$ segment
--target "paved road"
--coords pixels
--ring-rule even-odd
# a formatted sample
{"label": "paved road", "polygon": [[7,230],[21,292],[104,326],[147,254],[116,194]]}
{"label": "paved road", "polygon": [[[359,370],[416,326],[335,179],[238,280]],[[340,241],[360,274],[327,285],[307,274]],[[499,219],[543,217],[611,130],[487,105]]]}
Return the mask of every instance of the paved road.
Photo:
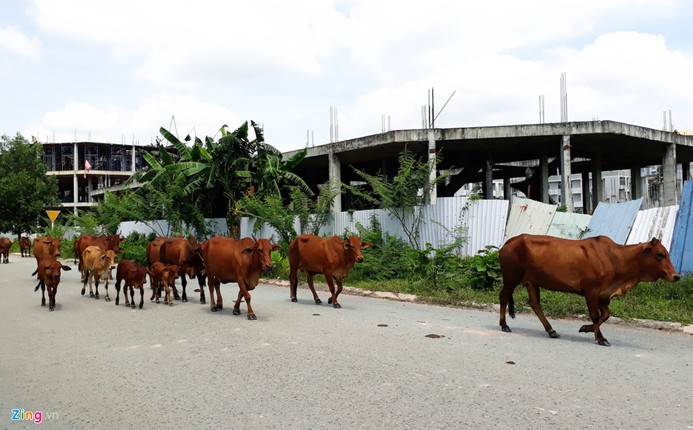
{"label": "paved road", "polygon": [[511,322],[512,334],[500,332],[495,313],[348,296],[340,300],[343,309],[314,305],[307,290],[299,290],[299,303],[290,303],[286,287],[262,285],[252,295],[258,321],[230,314],[236,284],[223,285],[227,309],[214,315],[196,299],[170,307],[146,302],[143,310],[134,310],[81,296],[77,271],[64,273],[54,313],[40,306],[40,292],[33,292],[35,261],[12,255],[10,264],[0,266],[0,428],[35,428],[32,422],[12,420],[12,409],[42,412],[43,428],[183,429],[256,428],[412,429],[453,428],[572,429],[601,428],[693,429],[693,336],[608,324],[604,330],[613,347],[597,347],[590,335],[576,333],[581,322],[565,320],[553,322],[562,339],[550,339],[533,315],[521,315]]}

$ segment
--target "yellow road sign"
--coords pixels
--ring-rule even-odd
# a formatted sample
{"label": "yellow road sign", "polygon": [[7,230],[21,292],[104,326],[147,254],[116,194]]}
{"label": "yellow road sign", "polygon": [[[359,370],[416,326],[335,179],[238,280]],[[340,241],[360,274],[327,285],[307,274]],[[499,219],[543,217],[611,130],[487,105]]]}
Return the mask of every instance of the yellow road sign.
{"label": "yellow road sign", "polygon": [[61,211],[59,210],[46,210],[46,212],[51,222],[55,222],[55,221],[57,218]]}

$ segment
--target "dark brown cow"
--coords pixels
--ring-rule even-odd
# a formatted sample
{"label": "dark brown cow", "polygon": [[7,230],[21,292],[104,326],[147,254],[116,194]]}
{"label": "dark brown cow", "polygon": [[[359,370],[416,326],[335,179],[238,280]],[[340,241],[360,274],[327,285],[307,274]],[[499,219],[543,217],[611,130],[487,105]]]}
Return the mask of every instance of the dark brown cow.
{"label": "dark brown cow", "polygon": [[661,279],[671,282],[681,279],[670,261],[668,252],[658,239],[653,238],[650,242],[632,245],[619,245],[605,235],[581,240],[572,240],[553,237],[523,234],[508,240],[499,253],[500,266],[503,278],[503,287],[500,293],[500,325],[503,331],[510,332],[505,316],[506,308],[509,303],[509,315],[514,318],[514,303],[512,295],[518,285],[523,284],[527,287],[530,305],[552,339],[559,337],[546,318],[540,304],[540,287],[548,290],[570,292],[584,296],[592,323],[581,327],[579,332],[594,332],[595,340],[599,345],[610,346],[599,328],[610,316],[609,306],[611,298],[621,296],[641,282],[651,282]]}
{"label": "dark brown cow", "polygon": [[12,245],[12,240],[6,237],[0,237],[0,262],[9,263],[9,255],[10,249]]}
{"label": "dark brown cow", "polygon": [[28,237],[24,236],[23,235],[20,239],[20,248],[21,256],[24,257],[30,257],[31,249],[31,241]]}
{"label": "dark brown cow", "polygon": [[[121,281],[124,282],[123,292],[125,300],[125,306],[135,309],[134,289],[140,289],[140,299],[139,308],[143,309],[144,285],[148,274],[147,269],[136,262],[132,260],[122,260],[118,265],[116,271],[116,282],[115,286],[117,293],[115,302],[115,306],[119,305],[119,298]],[[131,300],[127,297],[129,292]]]}
{"label": "dark brown cow", "polygon": [[[316,304],[322,303],[314,289],[313,278],[314,274],[323,274],[329,287],[331,295],[327,302],[337,308],[342,308],[337,299],[343,288],[342,280],[348,276],[350,270],[356,262],[363,262],[362,248],[372,247],[370,243],[361,241],[359,236],[350,236],[347,240],[342,240],[337,236],[324,238],[313,235],[304,234],[299,236],[290,243],[289,248],[290,276],[290,297],[292,302],[297,302],[298,270],[303,270],[307,276],[307,282],[312,292]],[[337,282],[337,290],[335,291],[333,279]]]}
{"label": "dark brown cow", "polygon": [[53,256],[48,254],[46,254],[39,259],[37,272],[38,274],[39,282],[35,289],[36,292],[40,286],[42,293],[42,299],[41,306],[46,306],[45,291],[48,288],[49,304],[49,311],[53,311],[55,308],[55,298],[57,293],[57,289],[60,282],[61,274],[61,269],[68,271],[72,269],[68,266],[64,265]]}
{"label": "dark brown cow", "polygon": [[149,243],[146,249],[147,260],[148,266],[156,262],[160,262],[160,249],[163,244],[167,238],[165,237],[157,237]]}
{"label": "dark brown cow", "polygon": [[41,258],[45,255],[49,255],[55,257],[59,257],[61,252],[61,245],[62,237],[41,236],[34,239],[33,244],[33,253],[36,259],[37,263],[37,270],[32,273],[32,276],[37,275],[38,269],[38,264]]}
{"label": "dark brown cow", "polygon": [[121,253],[120,246],[126,240],[118,234],[96,236],[91,234],[83,234],[76,239],[73,245],[74,256],[78,263],[78,267],[82,275],[82,280],[83,282],[86,275],[83,265],[82,255],[83,255],[85,249],[90,246],[97,246],[104,252],[108,250],[112,250],[117,254]]}
{"label": "dark brown cow", "polygon": [[[220,283],[237,282],[239,287],[238,297],[233,310],[234,315],[240,315],[240,303],[243,298],[247,304],[248,312],[248,319],[253,320],[257,319],[251,305],[251,298],[250,293],[258,284],[261,273],[272,268],[271,252],[279,249],[279,245],[272,245],[268,239],[258,239],[246,238],[238,240],[222,236],[216,236],[208,240],[203,248],[204,267],[206,271],[210,297],[210,309],[214,312],[223,310],[223,301],[220,291]],[[215,290],[217,297],[215,302]]]}
{"label": "dark brown cow", "polygon": [[170,265],[160,262],[155,262],[147,270],[147,272],[150,276],[150,283],[152,290],[152,296],[150,301],[156,300],[157,304],[160,300],[161,289],[165,290],[165,294],[164,303],[168,303],[171,307],[173,303],[172,294],[172,290],[178,275],[178,267],[175,265]]}
{"label": "dark brown cow", "polygon": [[188,302],[186,290],[187,284],[186,274],[191,279],[197,278],[199,286],[200,296],[200,304],[206,304],[204,289],[205,283],[203,258],[201,245],[197,241],[195,237],[191,236],[189,238],[175,237],[165,239],[160,246],[159,253],[159,261],[171,265],[176,265],[178,268],[178,274],[181,280],[182,288],[182,297],[178,296],[177,289],[173,285],[174,298],[177,300],[181,299],[184,302]]}

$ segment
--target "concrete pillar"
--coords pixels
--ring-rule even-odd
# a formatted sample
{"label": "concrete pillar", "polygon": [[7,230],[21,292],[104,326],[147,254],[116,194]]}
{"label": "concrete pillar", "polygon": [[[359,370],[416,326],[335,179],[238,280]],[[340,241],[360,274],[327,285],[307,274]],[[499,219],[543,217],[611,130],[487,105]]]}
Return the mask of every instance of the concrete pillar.
{"label": "concrete pillar", "polygon": [[[330,183],[336,187],[336,191],[341,191],[341,167],[339,159],[331,150],[328,155],[329,173],[329,179]],[[340,192],[335,198],[332,205],[332,209],[333,213],[340,213],[342,210],[342,196]]]}
{"label": "concrete pillar", "polygon": [[681,163],[682,169],[682,185],[684,181],[692,179],[691,177],[690,164],[689,162],[683,162],[685,163]]}
{"label": "concrete pillar", "polygon": [[643,196],[643,183],[641,173],[641,167],[639,166],[632,167],[630,172],[631,178],[631,199],[636,200]]}
{"label": "concrete pillar", "polygon": [[590,186],[590,175],[588,171],[583,171],[581,175],[582,181],[582,196],[583,214],[591,214],[592,210],[591,202],[590,195],[591,197]]}
{"label": "concrete pillar", "polygon": [[560,155],[561,167],[561,199],[566,208],[566,212],[570,213],[574,212],[574,208],[571,184],[571,153],[570,136],[565,134],[562,138]]}
{"label": "concrete pillar", "polygon": [[540,156],[540,184],[541,202],[548,204],[549,202],[549,182],[548,161],[548,157],[547,153],[545,149],[543,149]]}
{"label": "concrete pillar", "polygon": [[592,207],[594,211],[598,205],[603,199],[602,169],[602,162],[601,155],[598,155],[592,159]]}
{"label": "concrete pillar", "polygon": [[135,145],[132,146],[131,163],[131,169],[132,173],[135,173],[136,171],[136,150]]}
{"label": "concrete pillar", "polygon": [[[430,168],[431,168],[429,178],[430,183],[434,183],[436,179],[437,172],[436,159],[437,154],[435,136],[433,129],[428,129],[428,160]],[[437,187],[431,185],[429,195],[427,200],[427,204],[434,205],[436,204],[437,196]]]}
{"label": "concrete pillar", "polygon": [[74,215],[77,215],[78,194],[79,190],[77,171],[79,162],[78,146],[76,142],[73,145],[73,201],[73,205]]}
{"label": "concrete pillar", "polygon": [[494,195],[493,188],[493,163],[491,158],[486,158],[484,165],[484,180],[483,193],[485,199],[493,199]]}
{"label": "concrete pillar", "polygon": [[504,199],[506,200],[510,200],[512,195],[512,190],[511,185],[510,178],[504,178],[503,181]]}
{"label": "concrete pillar", "polygon": [[676,181],[676,147],[674,143],[665,145],[665,151],[662,162],[663,190],[663,206],[669,206],[677,204]]}

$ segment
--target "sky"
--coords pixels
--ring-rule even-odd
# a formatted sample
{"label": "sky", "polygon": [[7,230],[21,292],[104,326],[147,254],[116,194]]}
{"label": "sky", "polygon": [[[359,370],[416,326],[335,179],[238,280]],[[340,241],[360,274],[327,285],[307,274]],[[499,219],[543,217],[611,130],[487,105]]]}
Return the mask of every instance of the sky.
{"label": "sky", "polygon": [[693,130],[693,3],[689,0],[425,0],[264,0],[240,1],[196,0],[3,0],[0,9],[0,135],[34,137],[43,142],[87,141],[150,145],[158,138],[161,126],[179,136],[217,137],[223,124],[233,130],[250,119],[264,127],[265,141],[284,151],[331,142],[331,108],[336,108],[338,141],[381,133],[385,129],[399,130],[423,128],[422,112],[433,89],[437,129],[540,123],[540,94],[544,96],[544,122],[560,122],[560,77],[566,73],[569,121],[611,120],[658,129],[664,126],[664,113],[677,130]]}

